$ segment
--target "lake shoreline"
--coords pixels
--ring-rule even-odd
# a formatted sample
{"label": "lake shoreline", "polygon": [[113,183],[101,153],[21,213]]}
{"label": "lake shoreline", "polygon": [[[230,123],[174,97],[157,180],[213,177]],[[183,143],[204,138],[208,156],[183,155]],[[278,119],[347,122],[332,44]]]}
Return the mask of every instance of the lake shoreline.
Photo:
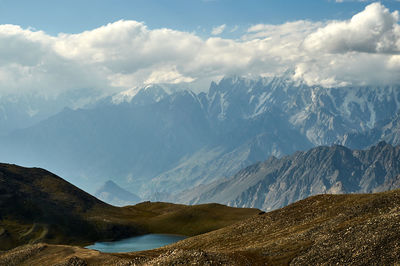
{"label": "lake shoreline", "polygon": [[121,253],[141,251],[150,250],[158,248],[175,243],[181,240],[188,238],[187,236],[172,234],[146,234],[144,235],[136,236],[115,241],[97,242],[91,245],[85,246],[86,249],[96,250],[105,253]]}

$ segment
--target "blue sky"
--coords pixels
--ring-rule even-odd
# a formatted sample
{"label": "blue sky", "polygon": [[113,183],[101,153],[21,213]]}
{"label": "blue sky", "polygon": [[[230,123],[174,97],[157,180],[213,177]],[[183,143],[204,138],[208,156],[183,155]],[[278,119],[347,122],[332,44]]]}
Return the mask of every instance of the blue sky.
{"label": "blue sky", "polygon": [[[347,19],[361,10],[372,1],[346,1],[339,3],[333,0],[67,0],[0,0],[0,24],[16,24],[24,28],[31,27],[42,30],[51,35],[55,35],[61,32],[68,33],[76,33],[93,29],[105,24],[123,19],[128,20],[144,21],[151,29],[164,27],[183,31],[196,32],[202,36],[207,36],[214,26],[226,24],[227,33],[238,25],[239,32],[245,30],[253,24],[280,24],[288,21],[305,20],[319,21],[337,19]],[[389,9],[400,9],[400,2],[395,0],[381,2]]]}

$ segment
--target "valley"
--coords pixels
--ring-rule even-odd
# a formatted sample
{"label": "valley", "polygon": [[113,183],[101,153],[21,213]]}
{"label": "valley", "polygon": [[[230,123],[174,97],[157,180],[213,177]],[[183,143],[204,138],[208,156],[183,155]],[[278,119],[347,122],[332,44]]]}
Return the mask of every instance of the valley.
{"label": "valley", "polygon": [[[319,88],[296,83],[284,76],[272,78],[247,79],[236,77],[223,78],[219,83],[212,83],[208,92],[197,94],[185,89],[173,90],[155,84],[138,90],[132,97],[125,98],[119,95],[103,99],[87,108],[67,109],[36,124],[0,138],[1,146],[0,159],[43,168],[20,167],[14,164],[0,164],[0,257],[0,265],[89,265],[142,264],[146,265],[199,264],[253,265],[316,264],[328,261],[346,264],[367,264],[378,261],[384,264],[398,261],[399,248],[397,242],[400,175],[400,150],[398,134],[399,87]],[[125,253],[107,253],[82,248],[95,242],[118,240],[148,234],[174,234],[190,237],[159,249]],[[45,165],[63,175],[66,180],[44,169]],[[77,184],[106,202],[101,201],[73,184]]]}
{"label": "valley", "polygon": [[61,1],[22,1],[0,0],[0,266],[185,265],[400,265],[400,0],[238,1],[231,0]]}
{"label": "valley", "polygon": [[208,204],[193,206],[189,206],[157,202],[143,202],[137,205],[122,207],[116,207],[105,203],[90,195],[55,175],[45,170],[37,168],[25,168],[14,165],[0,164],[0,249],[5,250],[29,243],[43,243],[87,245],[97,241],[109,241],[151,233],[175,234],[189,236],[200,234],[220,228],[251,216],[260,211],[256,209],[244,209],[232,208],[217,204]]}
{"label": "valley", "polygon": [[194,264],[207,265],[284,265],[337,264],[363,265],[368,264],[394,264],[400,260],[400,247],[399,243],[400,221],[399,211],[400,201],[400,190],[373,194],[333,195],[320,195],[309,198],[275,211],[257,214],[241,222],[204,234],[189,238],[171,245],[153,250],[130,253],[108,254],[82,248],[62,245],[37,244],[22,246],[0,254],[0,265],[37,265],[45,263],[49,265],[129,265],[133,264],[146,265]]}

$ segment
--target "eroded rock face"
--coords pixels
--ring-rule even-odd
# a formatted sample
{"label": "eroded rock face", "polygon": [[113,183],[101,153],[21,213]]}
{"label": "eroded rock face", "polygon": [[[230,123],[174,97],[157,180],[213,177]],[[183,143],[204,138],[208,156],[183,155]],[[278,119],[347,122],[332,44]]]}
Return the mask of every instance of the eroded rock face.
{"label": "eroded rock face", "polygon": [[233,206],[244,207],[254,207],[265,210],[270,210],[279,208],[312,195],[320,194],[362,193],[384,191],[400,187],[400,146],[394,147],[384,141],[366,150],[351,150],[345,147],[336,145],[329,147],[317,147],[305,152],[300,152],[278,159],[273,157],[264,162],[253,165],[240,171],[230,179],[205,187],[200,187],[183,195],[182,198],[187,200],[191,203],[218,202]]}
{"label": "eroded rock face", "polygon": [[377,122],[373,128],[364,132],[356,132],[348,133],[341,137],[339,142],[343,145],[355,149],[363,149],[368,147],[372,144],[382,140],[392,144],[393,145],[400,145],[400,114],[398,113],[391,117]]}

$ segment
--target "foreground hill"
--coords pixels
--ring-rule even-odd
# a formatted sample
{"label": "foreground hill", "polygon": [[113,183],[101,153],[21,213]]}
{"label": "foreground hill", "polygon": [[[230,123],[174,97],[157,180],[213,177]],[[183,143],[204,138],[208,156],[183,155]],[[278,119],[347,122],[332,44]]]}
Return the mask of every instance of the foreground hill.
{"label": "foreground hill", "polygon": [[279,159],[272,157],[266,161],[255,164],[240,171],[229,179],[205,186],[201,186],[183,193],[180,200],[184,203],[195,204],[209,202],[217,202],[231,206],[242,207],[251,207],[269,210],[280,208],[297,201],[313,195],[326,193],[333,194],[379,192],[400,188],[400,146],[392,146],[384,142],[380,143],[365,150],[352,150],[338,145],[317,147],[303,152],[299,152]]}
{"label": "foreground hill", "polygon": [[84,245],[99,240],[111,240],[146,233],[171,233],[191,236],[217,229],[256,214],[259,210],[251,209],[237,209],[215,204],[188,206],[163,203],[152,203],[148,202],[122,208],[109,205],[101,201],[67,182],[61,178],[45,170],[37,168],[25,168],[14,165],[0,164],[0,250],[12,248],[22,244],[44,242],[48,243]]}
{"label": "foreground hill", "polygon": [[193,237],[159,249],[132,253],[106,254],[95,251],[69,246],[58,246],[41,244],[24,246],[0,255],[0,264],[11,265],[56,265],[130,265],[134,264],[145,265],[187,265],[191,264],[210,265],[288,265],[315,265],[319,264],[338,265],[392,265],[400,262],[400,190],[374,194],[332,195],[320,195],[311,197],[281,209],[267,213],[256,215],[242,222],[205,234]]}

